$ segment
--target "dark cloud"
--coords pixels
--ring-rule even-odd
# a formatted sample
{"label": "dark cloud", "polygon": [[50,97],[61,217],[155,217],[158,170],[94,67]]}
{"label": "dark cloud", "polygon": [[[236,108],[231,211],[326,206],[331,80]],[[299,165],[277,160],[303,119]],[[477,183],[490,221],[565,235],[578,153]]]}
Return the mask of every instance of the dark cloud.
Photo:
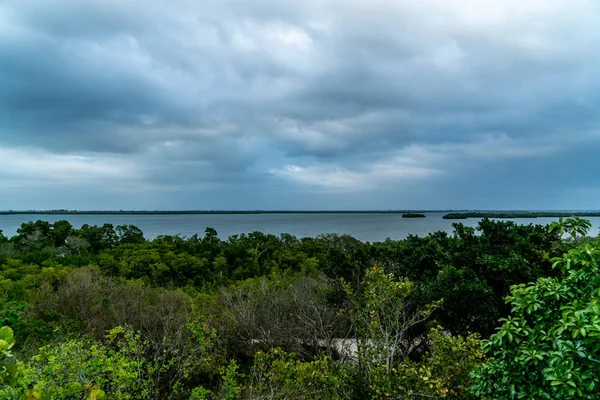
{"label": "dark cloud", "polygon": [[[27,196],[28,208],[58,207],[101,208],[122,204],[121,208],[460,208],[471,207],[586,208],[592,203],[584,198],[598,193],[596,153],[600,150],[598,55],[593,49],[600,38],[600,6],[586,1],[469,1],[308,0],[294,5],[263,0],[214,2],[185,0],[146,2],[48,0],[42,3],[27,0],[0,4],[0,169],[0,183],[8,199],[0,208],[18,208]],[[563,195],[569,190],[578,193],[579,199]]]}

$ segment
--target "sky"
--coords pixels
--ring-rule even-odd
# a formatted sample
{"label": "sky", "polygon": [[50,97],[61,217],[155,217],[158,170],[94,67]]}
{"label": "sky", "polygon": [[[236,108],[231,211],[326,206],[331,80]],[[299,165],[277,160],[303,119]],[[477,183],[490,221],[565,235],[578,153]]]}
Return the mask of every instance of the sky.
{"label": "sky", "polygon": [[0,209],[303,209],[600,209],[600,2],[593,0],[306,0],[295,2],[263,0],[43,0],[0,0]]}

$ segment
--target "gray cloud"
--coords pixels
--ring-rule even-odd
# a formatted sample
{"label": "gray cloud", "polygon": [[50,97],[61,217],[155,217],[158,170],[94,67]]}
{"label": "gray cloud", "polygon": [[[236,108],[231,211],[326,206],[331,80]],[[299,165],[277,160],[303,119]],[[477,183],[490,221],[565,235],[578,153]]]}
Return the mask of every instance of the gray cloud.
{"label": "gray cloud", "polygon": [[[429,208],[470,207],[587,208],[599,187],[596,155],[599,145],[599,55],[593,50],[600,37],[600,6],[590,1],[470,1],[309,0],[293,5],[263,0],[214,2],[185,0],[144,2],[50,0],[42,3],[25,0],[0,4],[0,182],[8,200],[0,208],[17,208],[27,196],[28,208],[46,208],[67,203],[76,208],[240,208]],[[579,199],[563,195],[567,190],[579,193]]]}

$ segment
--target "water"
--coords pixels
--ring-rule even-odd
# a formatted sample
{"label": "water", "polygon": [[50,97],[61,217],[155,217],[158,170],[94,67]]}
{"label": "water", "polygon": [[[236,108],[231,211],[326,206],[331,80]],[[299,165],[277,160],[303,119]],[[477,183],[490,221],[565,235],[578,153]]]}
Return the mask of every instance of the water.
{"label": "water", "polygon": [[[39,219],[51,222],[64,219],[77,228],[84,224],[95,225],[110,223],[114,225],[133,224],[143,230],[145,237],[151,239],[159,235],[173,235],[177,234],[188,237],[196,233],[202,236],[206,227],[211,227],[217,230],[221,238],[225,239],[231,235],[256,231],[273,234],[288,233],[298,237],[312,237],[325,233],[348,234],[362,241],[382,241],[388,238],[401,239],[411,234],[422,236],[437,231],[453,232],[452,223],[459,222],[472,227],[477,226],[479,219],[453,220],[441,219],[445,212],[426,213],[426,218],[405,219],[399,214],[338,214],[220,214],[170,215],[0,215],[0,227],[6,236],[13,236],[22,223]],[[511,220],[521,224],[549,224],[559,218],[520,218]],[[588,217],[593,227],[589,234],[597,236],[600,225],[600,217]]]}

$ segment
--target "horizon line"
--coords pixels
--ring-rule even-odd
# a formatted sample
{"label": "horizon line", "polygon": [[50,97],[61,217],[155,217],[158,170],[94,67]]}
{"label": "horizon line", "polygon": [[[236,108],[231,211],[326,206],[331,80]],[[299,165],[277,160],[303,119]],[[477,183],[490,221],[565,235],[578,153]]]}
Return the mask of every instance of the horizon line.
{"label": "horizon line", "polygon": [[346,209],[334,209],[330,210],[324,209],[252,209],[239,210],[233,209],[206,209],[202,210],[196,209],[177,210],[161,209],[107,209],[103,210],[95,209],[38,209],[20,210],[10,209],[0,210],[0,214],[57,214],[100,213],[104,214],[149,213],[188,214],[207,214],[230,213],[245,214],[268,213],[400,213],[419,212],[423,213],[448,212],[553,212],[599,212],[600,210],[595,209],[488,209],[466,208],[464,209]]}

